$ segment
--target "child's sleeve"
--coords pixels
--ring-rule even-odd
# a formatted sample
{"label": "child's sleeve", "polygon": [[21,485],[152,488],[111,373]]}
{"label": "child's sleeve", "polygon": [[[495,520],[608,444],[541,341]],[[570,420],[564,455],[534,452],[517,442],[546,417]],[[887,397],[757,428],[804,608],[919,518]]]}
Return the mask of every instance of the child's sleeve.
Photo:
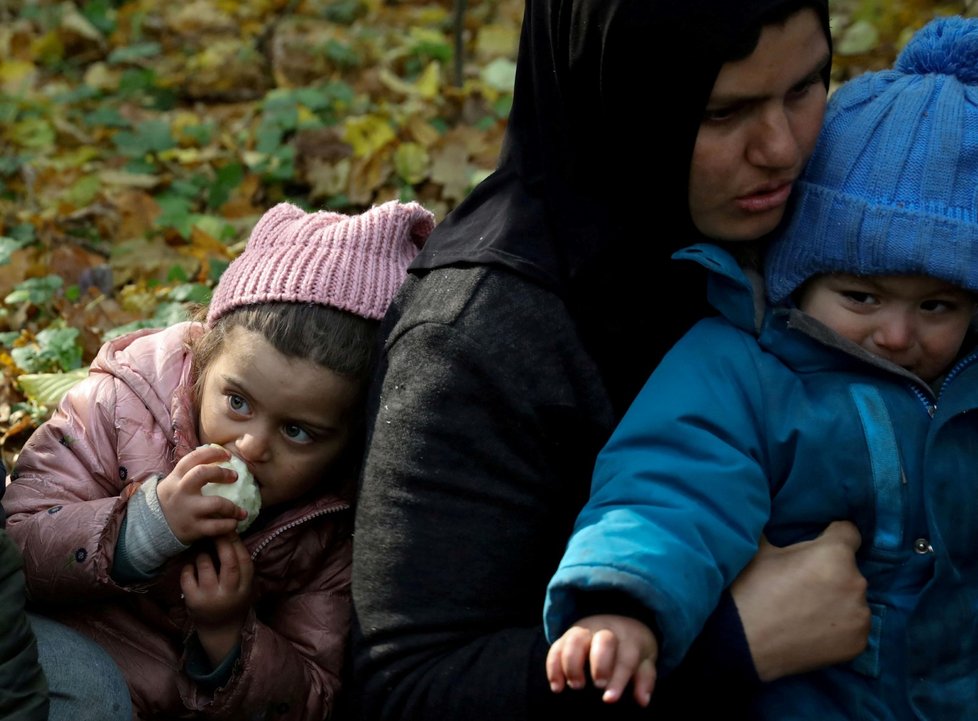
{"label": "child's sleeve", "polygon": [[590,594],[620,594],[640,603],[652,613],[660,638],[659,668],[663,673],[675,668],[697,636],[723,591],[755,554],[760,535],[770,513],[770,492],[762,434],[763,398],[755,363],[757,346],[751,337],[719,321],[701,323],[669,353],[646,385],[597,459],[590,499],[581,512],[560,565],[548,589],[545,617],[548,638],[554,640],[581,617],[583,604],[593,613]]}
{"label": "child's sleeve", "polygon": [[174,535],[165,517],[157,495],[158,475],[145,481],[130,498],[117,542],[114,562],[111,575],[119,584],[133,584],[151,581],[168,561],[189,548]]}
{"label": "child's sleeve", "polygon": [[122,592],[110,577],[116,540],[129,497],[139,486],[120,469],[117,458],[118,408],[118,382],[106,374],[94,374],[70,390],[52,418],[35,431],[20,454],[4,499],[4,506],[8,515],[8,531],[23,553],[28,584],[33,597],[40,601],[62,601],[66,598],[89,598]]}

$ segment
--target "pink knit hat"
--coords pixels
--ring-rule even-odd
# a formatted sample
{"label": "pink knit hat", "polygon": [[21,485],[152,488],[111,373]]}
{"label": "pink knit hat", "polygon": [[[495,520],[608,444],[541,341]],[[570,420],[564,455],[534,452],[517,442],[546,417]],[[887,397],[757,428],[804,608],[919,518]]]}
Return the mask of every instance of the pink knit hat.
{"label": "pink knit hat", "polygon": [[417,203],[390,201],[356,216],[324,211],[308,213],[290,203],[280,203],[269,210],[258,221],[243,252],[224,272],[213,294],[206,322],[210,326],[220,317],[237,307],[268,302],[291,302],[324,304],[368,318],[381,319],[406,275],[406,270],[434,226],[434,215]]}

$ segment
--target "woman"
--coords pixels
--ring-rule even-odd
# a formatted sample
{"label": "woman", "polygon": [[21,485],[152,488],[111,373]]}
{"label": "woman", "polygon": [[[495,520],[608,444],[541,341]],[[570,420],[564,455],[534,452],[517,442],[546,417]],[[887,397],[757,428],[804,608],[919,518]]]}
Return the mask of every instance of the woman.
{"label": "woman", "polygon": [[[547,649],[540,625],[543,592],[562,552],[575,516],[587,496],[594,457],[655,364],[681,333],[706,312],[696,273],[667,261],[672,251],[706,235],[730,241],[757,241],[778,226],[792,185],[814,145],[824,108],[829,59],[828,4],[819,0],[659,0],[529,0],[525,12],[512,114],[498,169],[433,233],[388,316],[381,377],[373,398],[375,418],[365,465],[354,543],[355,681],[363,719],[495,719],[604,718],[637,710],[603,708],[593,690],[556,696],[547,687],[543,664]],[[702,698],[748,689],[753,682],[854,656],[866,641],[865,584],[855,571],[853,529],[832,526],[827,539],[758,558],[734,587],[738,608],[727,597],[680,673],[662,682],[653,705],[663,714],[671,696],[690,712],[687,680]]]}

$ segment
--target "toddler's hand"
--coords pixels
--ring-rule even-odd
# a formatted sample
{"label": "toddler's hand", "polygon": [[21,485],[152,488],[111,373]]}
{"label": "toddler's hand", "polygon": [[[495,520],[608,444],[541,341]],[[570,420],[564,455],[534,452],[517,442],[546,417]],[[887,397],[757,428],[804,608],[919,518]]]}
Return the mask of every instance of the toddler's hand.
{"label": "toddler's hand", "polygon": [[654,634],[646,625],[632,618],[613,615],[596,615],[582,619],[564,633],[550,648],[546,662],[547,674],[552,690],[556,693],[562,691],[565,685],[573,689],[583,688],[586,682],[584,670],[585,662],[589,661],[594,685],[605,690],[602,699],[608,703],[617,702],[630,680],[633,684],[633,695],[637,703],[643,707],[649,704],[656,678],[655,663],[659,649]]}
{"label": "toddler's hand", "polygon": [[228,500],[218,496],[203,496],[200,489],[209,482],[232,483],[236,478],[236,472],[216,465],[230,458],[227,451],[220,447],[204,446],[190,452],[178,462],[173,471],[157,484],[157,494],[162,511],[171,530],[178,540],[188,545],[204,537],[214,537],[233,532],[238,521],[247,517],[247,512]]}
{"label": "toddler's hand", "polygon": [[180,583],[188,611],[195,624],[199,640],[212,663],[217,666],[240,641],[241,630],[250,610],[253,575],[253,566],[249,553],[238,535],[233,533],[214,539],[218,568],[209,554],[200,553],[193,564],[187,564],[182,570]]}

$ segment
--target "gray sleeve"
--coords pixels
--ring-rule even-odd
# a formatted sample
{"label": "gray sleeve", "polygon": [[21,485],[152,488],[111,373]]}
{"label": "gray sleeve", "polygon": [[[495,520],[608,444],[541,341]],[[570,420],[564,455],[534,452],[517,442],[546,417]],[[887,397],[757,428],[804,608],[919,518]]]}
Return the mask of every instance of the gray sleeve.
{"label": "gray sleeve", "polygon": [[171,558],[190,547],[175,537],[164,516],[157,495],[158,478],[153,477],[142,484],[139,490],[129,500],[123,528],[116,546],[115,560],[112,575],[118,581],[140,582],[150,579]]}

